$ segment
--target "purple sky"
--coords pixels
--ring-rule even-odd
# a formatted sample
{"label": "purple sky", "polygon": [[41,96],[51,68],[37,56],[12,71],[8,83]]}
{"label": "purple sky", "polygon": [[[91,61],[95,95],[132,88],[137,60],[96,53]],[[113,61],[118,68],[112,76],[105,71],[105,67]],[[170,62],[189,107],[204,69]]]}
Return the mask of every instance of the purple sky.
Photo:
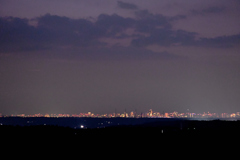
{"label": "purple sky", "polygon": [[139,112],[144,112],[151,108],[156,111],[165,112],[177,111],[185,113],[188,108],[192,112],[235,112],[240,111],[240,14],[240,2],[236,0],[187,0],[183,1],[173,0],[131,0],[125,1],[101,0],[34,0],[0,0],[0,113],[4,114],[61,113],[74,113],[87,112],[102,113],[119,112],[135,110]]}

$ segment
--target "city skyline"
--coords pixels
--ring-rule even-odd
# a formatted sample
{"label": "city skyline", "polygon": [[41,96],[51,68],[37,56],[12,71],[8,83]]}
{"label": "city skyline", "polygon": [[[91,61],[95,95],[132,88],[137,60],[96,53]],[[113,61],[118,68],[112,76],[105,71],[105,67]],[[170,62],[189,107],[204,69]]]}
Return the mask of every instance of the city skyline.
{"label": "city skyline", "polygon": [[240,109],[240,6],[240,0],[196,0],[192,1],[186,0],[163,0],[159,1],[153,0],[59,0],[0,0],[0,113],[7,115],[23,113],[27,115],[38,113],[85,113],[89,111],[100,114],[111,113],[115,110],[122,114],[125,109],[130,110],[145,111],[150,108],[154,111],[168,112],[177,111],[184,113],[189,109],[192,113],[202,113],[208,111],[212,113],[238,113]]}
{"label": "city skyline", "polygon": [[85,117],[94,118],[119,118],[117,117],[126,118],[240,118],[240,112],[232,113],[209,113],[211,112],[195,113],[191,112],[188,110],[187,112],[183,113],[175,111],[171,112],[162,112],[154,111],[151,109],[150,108],[148,112],[142,112],[138,113],[135,111],[126,112],[126,111],[122,113],[117,112],[111,113],[99,114],[91,112],[75,114],[70,114],[64,113],[60,114],[50,113],[43,114],[39,113],[30,115],[21,114],[13,115],[1,115],[0,113],[0,117],[50,117],[48,118],[53,117],[57,118],[64,117],[76,117],[81,118]]}

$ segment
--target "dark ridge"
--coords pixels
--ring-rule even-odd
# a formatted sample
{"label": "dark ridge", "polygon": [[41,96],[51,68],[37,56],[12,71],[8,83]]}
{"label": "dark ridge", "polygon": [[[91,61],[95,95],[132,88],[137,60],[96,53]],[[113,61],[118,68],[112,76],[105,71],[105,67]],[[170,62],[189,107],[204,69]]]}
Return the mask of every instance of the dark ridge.
{"label": "dark ridge", "polygon": [[45,137],[74,137],[83,138],[83,140],[86,140],[94,138],[108,138],[123,139],[127,137],[134,137],[139,136],[143,138],[151,137],[152,138],[159,138],[169,136],[215,136],[213,135],[221,136],[236,136],[240,135],[240,121],[222,121],[218,120],[208,121],[192,121],[185,120],[181,121],[159,122],[154,122],[136,125],[125,125],[113,126],[102,128],[75,129],[74,128],[58,126],[50,125],[21,126],[3,125],[0,126],[0,137],[30,137],[34,138]]}

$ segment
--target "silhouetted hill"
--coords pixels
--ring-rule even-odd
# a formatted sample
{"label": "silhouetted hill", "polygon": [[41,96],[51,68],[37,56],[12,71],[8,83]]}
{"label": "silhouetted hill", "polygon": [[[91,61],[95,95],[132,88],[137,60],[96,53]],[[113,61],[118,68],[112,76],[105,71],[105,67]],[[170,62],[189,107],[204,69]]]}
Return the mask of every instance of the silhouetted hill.
{"label": "silhouetted hill", "polygon": [[76,129],[67,127],[63,127],[50,125],[22,126],[16,126],[4,125],[0,126],[0,133],[1,137],[30,137],[34,138],[45,137],[72,137],[81,138],[86,141],[93,138],[97,139],[100,138],[106,138],[121,139],[138,136],[144,138],[150,137],[153,138],[159,138],[169,136],[206,136],[210,135],[227,136],[236,136],[240,135],[240,121],[222,121],[218,120],[212,121],[189,121],[186,120],[182,121],[160,122],[154,122],[137,125],[128,125],[114,126],[103,128]]}

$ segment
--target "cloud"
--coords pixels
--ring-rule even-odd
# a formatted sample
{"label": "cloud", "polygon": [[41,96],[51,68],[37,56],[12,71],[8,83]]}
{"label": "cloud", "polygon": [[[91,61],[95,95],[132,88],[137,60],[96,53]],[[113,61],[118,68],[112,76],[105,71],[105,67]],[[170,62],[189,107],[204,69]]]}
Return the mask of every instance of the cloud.
{"label": "cloud", "polygon": [[[32,20],[28,19],[12,17],[0,17],[0,46],[1,44],[0,52],[12,52],[42,50],[46,50],[54,48],[69,48],[73,47],[78,48],[83,48],[106,47],[108,42],[101,39],[108,38],[108,40],[121,39],[128,39],[129,46],[136,47],[145,47],[150,45],[169,46],[185,46],[208,47],[232,47],[239,44],[240,37],[239,34],[230,36],[224,36],[212,38],[198,37],[198,33],[184,30],[175,30],[172,26],[172,22],[186,18],[184,15],[178,15],[170,17],[159,14],[154,14],[146,10],[139,10],[135,12],[135,18],[128,18],[115,14],[111,15],[103,14],[99,15],[95,22],[82,18],[76,19],[60,16],[47,14],[33,19],[36,23],[35,25],[31,25]],[[115,45],[112,42],[110,46]]]}
{"label": "cloud", "polygon": [[197,9],[190,10],[192,11],[190,12],[194,15],[201,15],[214,14],[218,14],[224,12],[226,9],[226,7],[220,6],[212,6],[210,7],[209,7],[197,10]]}
{"label": "cloud", "polygon": [[43,16],[35,18],[37,24],[33,26],[29,23],[31,20],[11,17],[0,18],[0,24],[1,28],[0,37],[0,41],[1,47],[0,52],[4,53],[7,52],[11,52],[34,51],[49,50],[49,52],[44,52],[40,55],[44,56],[51,51],[51,58],[72,59],[78,58],[83,59],[106,59],[117,60],[128,59],[130,60],[155,58],[166,59],[177,57],[167,52],[154,52],[147,49],[143,49],[133,46],[124,47],[120,45],[106,47],[104,43],[100,39],[106,37],[111,39],[118,38],[122,39],[136,37],[140,36],[136,33],[125,34],[124,31],[130,28],[136,28],[140,21],[132,18],[125,18],[116,14],[110,15],[101,14],[94,23],[85,19],[75,19],[47,14]]}
{"label": "cloud", "polygon": [[110,15],[103,14],[99,15],[97,20],[95,24],[96,27],[101,29],[104,30],[105,36],[113,36],[117,34],[118,33],[122,32],[122,31],[127,29],[128,28],[133,27],[135,23],[136,23],[134,19],[130,18],[125,18],[120,16],[116,14]]}
{"label": "cloud", "polygon": [[136,30],[140,32],[144,32],[148,33],[153,31],[157,29],[157,28],[160,29],[164,28],[168,30],[170,30],[172,27],[172,22],[179,20],[184,19],[187,17],[183,15],[178,15],[170,17],[162,15],[163,14],[154,14],[150,12],[147,10],[140,10],[135,12],[136,20]]}
{"label": "cloud", "polygon": [[[203,37],[199,38],[197,37],[199,36],[197,32],[191,32],[184,30],[174,30],[172,27],[172,22],[187,18],[183,15],[178,15],[171,17],[166,16],[159,14],[153,14],[146,10],[135,11],[136,19],[137,17],[135,28],[136,31],[146,33],[132,38],[131,44],[134,46],[139,46],[143,47],[151,45],[168,46],[184,46],[207,47],[215,47],[215,48],[219,47],[223,48],[224,47],[233,47],[239,44],[240,38],[239,34],[228,36],[223,36],[211,38],[207,38]],[[201,11],[207,13],[215,13],[220,12],[224,10],[224,8],[210,7]]]}
{"label": "cloud", "polygon": [[160,27],[163,28],[171,28],[172,26],[168,17],[164,16],[160,14],[157,14],[155,15],[151,13],[147,10],[142,10],[135,12],[135,14],[137,19],[136,24],[136,30],[140,32],[150,32],[155,29]]}
{"label": "cloud", "polygon": [[97,39],[99,37],[103,36],[104,32],[105,33],[103,28],[96,27],[91,21],[84,19],[71,19],[66,17],[62,17],[48,14],[46,15],[38,18],[38,29],[44,29],[51,33],[51,36],[47,38],[51,40],[53,44],[59,43],[57,44],[62,45],[72,45],[85,46],[94,45],[98,44]]}
{"label": "cloud", "polygon": [[28,23],[31,20],[12,17],[0,17],[0,23],[1,29],[0,36],[1,52],[6,52],[23,51],[44,49],[51,48],[59,46],[80,46],[84,47],[93,46],[97,45],[101,43],[97,39],[105,34],[105,30],[103,28],[97,27],[90,21],[85,19],[70,19],[70,18],[46,14],[46,15],[36,18],[37,26],[32,26]]}
{"label": "cloud", "polygon": [[40,29],[38,29],[28,24],[29,20],[28,19],[24,19],[13,17],[3,17],[1,18],[0,19],[0,31],[1,29],[0,36],[0,43],[1,47],[0,52],[4,52],[13,51],[11,52],[18,51],[35,50],[44,49],[48,48],[47,42],[45,36],[49,35],[48,34],[48,33]]}
{"label": "cloud", "polygon": [[131,42],[133,46],[145,47],[146,46],[152,45],[156,45],[168,47],[173,46],[190,46],[199,47],[224,48],[228,48],[236,46],[240,43],[240,34],[228,36],[221,36],[213,38],[205,38],[203,37],[198,39],[197,36],[198,34],[195,32],[190,32],[182,30],[174,30],[163,28],[161,29],[153,29],[150,33],[149,31],[150,36],[139,36],[138,38],[134,38]]}
{"label": "cloud", "polygon": [[236,34],[238,35],[222,36],[221,36],[213,38],[202,38],[195,43],[196,45],[200,46],[209,47],[226,48],[233,47],[240,44],[240,34]]}
{"label": "cloud", "polygon": [[169,29],[164,29],[164,28],[162,29],[156,29],[151,31],[150,36],[142,36],[139,38],[134,39],[132,40],[132,44],[135,46],[146,46],[156,44],[160,46],[164,46],[183,45],[192,45],[194,42],[195,37],[196,33],[193,32],[189,32],[181,30],[174,31]]}
{"label": "cloud", "polygon": [[134,4],[124,2],[120,1],[118,1],[117,4],[119,8],[126,9],[135,10],[133,9],[138,9],[138,7]]}

